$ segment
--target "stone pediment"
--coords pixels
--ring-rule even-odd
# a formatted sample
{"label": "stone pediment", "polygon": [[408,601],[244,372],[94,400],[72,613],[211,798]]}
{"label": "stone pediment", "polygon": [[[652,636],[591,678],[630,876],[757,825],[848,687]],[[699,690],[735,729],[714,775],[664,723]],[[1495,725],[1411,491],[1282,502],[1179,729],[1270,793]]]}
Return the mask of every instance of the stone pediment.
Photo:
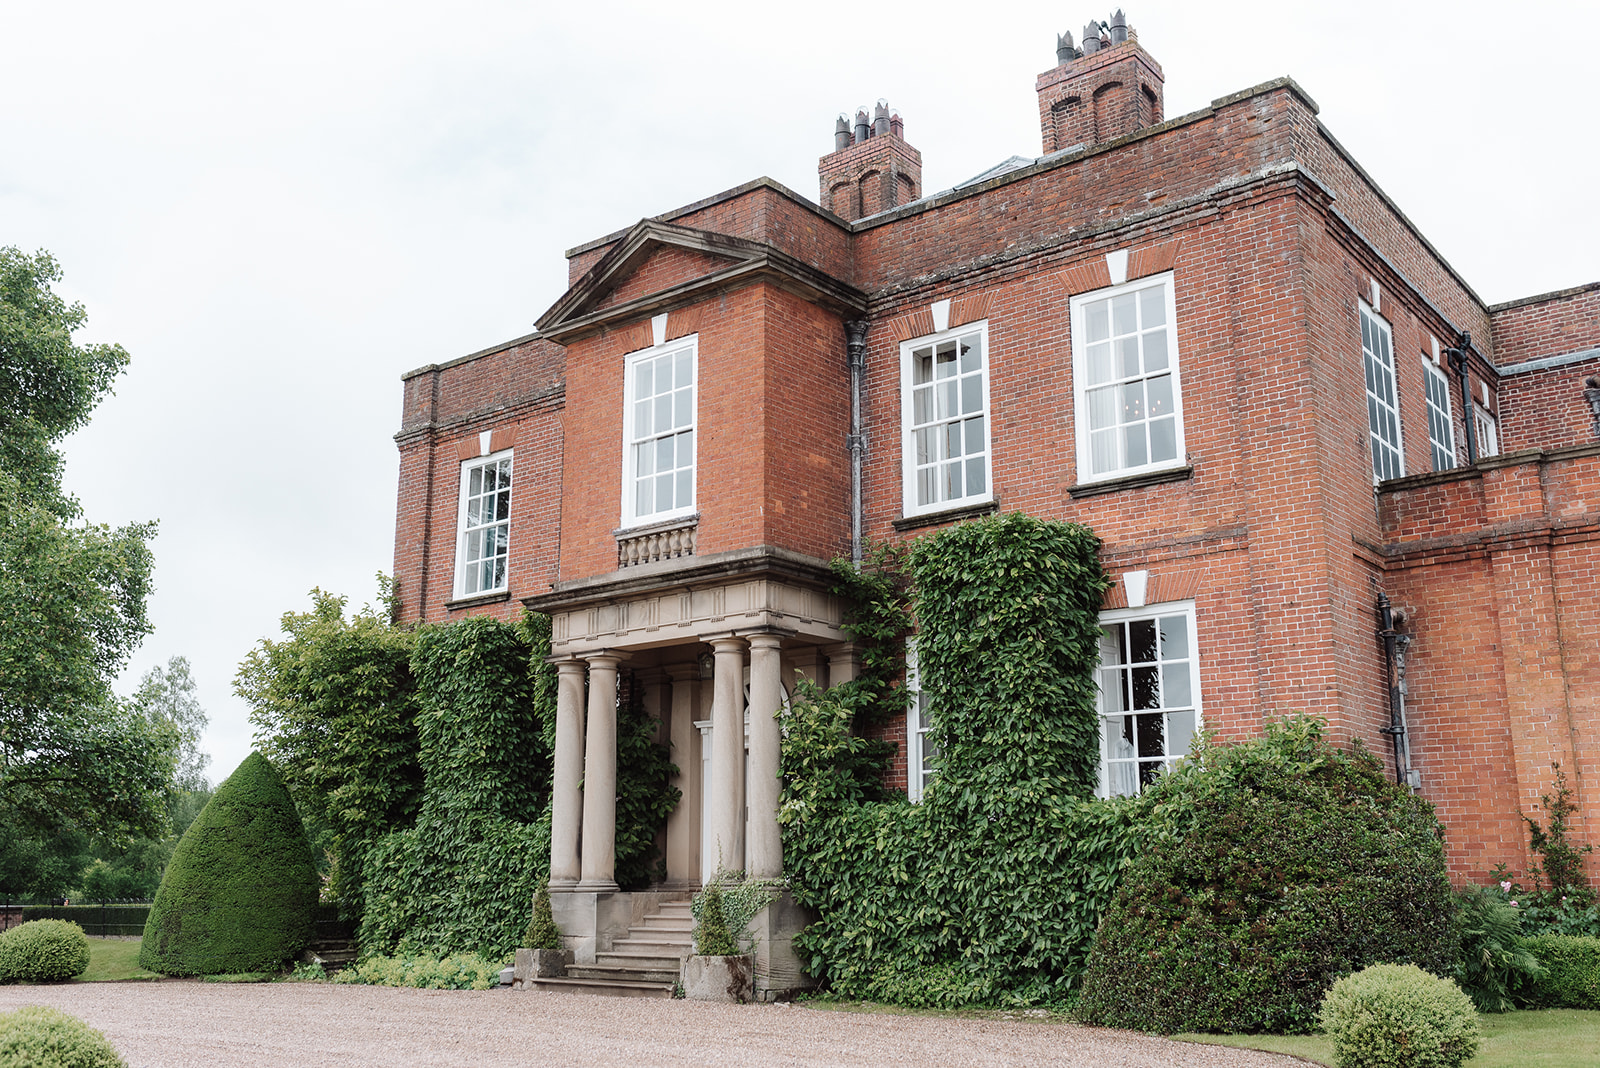
{"label": "stone pediment", "polygon": [[864,312],[867,298],[863,292],[763,242],[645,219],[633,227],[536,322],[541,335],[564,344],[618,321],[652,315],[696,302],[711,293],[766,280],[844,314]]}

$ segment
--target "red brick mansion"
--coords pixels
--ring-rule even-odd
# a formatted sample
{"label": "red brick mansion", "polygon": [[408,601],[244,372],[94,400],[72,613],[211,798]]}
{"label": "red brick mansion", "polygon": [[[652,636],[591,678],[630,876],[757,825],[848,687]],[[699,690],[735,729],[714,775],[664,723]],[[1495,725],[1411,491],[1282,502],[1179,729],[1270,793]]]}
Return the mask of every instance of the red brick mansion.
{"label": "red brick mansion", "polygon": [[[825,573],[828,559],[1002,510],[1088,524],[1116,583],[1104,603],[1102,792],[1132,793],[1185,753],[1200,726],[1240,736],[1291,710],[1322,714],[1341,738],[1358,737],[1439,808],[1454,876],[1480,882],[1497,862],[1527,866],[1524,824],[1560,765],[1577,792],[1579,841],[1600,838],[1600,282],[1488,307],[1319,121],[1316,103],[1288,78],[1233,92],[1186,116],[1164,115],[1162,69],[1119,16],[1075,44],[1067,37],[1037,83],[1042,155],[1006,160],[947,191],[923,190],[920,155],[887,105],[839,119],[813,201],[764,177],[569,249],[570,284],[527,335],[405,375],[395,569],[405,620],[447,621],[475,613],[549,613],[559,676],[552,886],[602,912],[611,892],[618,687],[662,721],[685,796],[665,831],[669,887],[694,886],[720,860],[762,875],[783,870],[777,827],[778,708],[797,671],[824,684],[850,678],[857,665]],[[927,781],[922,711],[894,727],[897,779],[915,799]]]}

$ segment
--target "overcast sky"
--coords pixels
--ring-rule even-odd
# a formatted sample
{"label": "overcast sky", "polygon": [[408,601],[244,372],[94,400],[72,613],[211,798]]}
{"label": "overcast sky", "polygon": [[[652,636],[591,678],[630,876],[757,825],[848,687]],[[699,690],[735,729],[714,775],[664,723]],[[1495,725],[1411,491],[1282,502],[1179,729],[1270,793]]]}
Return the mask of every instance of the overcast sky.
{"label": "overcast sky", "polygon": [[[53,251],[66,271],[63,294],[88,306],[85,340],[122,342],[133,362],[89,427],[67,442],[67,484],[96,523],[160,519],[152,633],[124,676],[123,689],[173,654],[190,657],[212,725],[204,738],[220,780],[250,751],[247,709],[231,690],[238,661],[315,587],[372,601],[375,571],[392,569],[401,373],[524,334],[566,288],[564,249],[765,174],[815,199],[817,157],[831,149],[835,115],[886,96],[924,157],[924,189],[942,190],[1009,156],[1040,153],[1034,75],[1053,66],[1055,34],[1112,14],[1080,3],[907,4],[833,4],[284,2],[261,5],[0,0],[6,46],[0,84],[0,244]],[[1230,93],[1288,73],[1320,104],[1322,120],[1488,303],[1600,280],[1594,42],[1600,39],[1600,3],[1552,2],[1527,10],[1483,3],[1210,4],[1154,0],[1128,7],[1129,21],[1166,73],[1166,115],[1175,118]]]}

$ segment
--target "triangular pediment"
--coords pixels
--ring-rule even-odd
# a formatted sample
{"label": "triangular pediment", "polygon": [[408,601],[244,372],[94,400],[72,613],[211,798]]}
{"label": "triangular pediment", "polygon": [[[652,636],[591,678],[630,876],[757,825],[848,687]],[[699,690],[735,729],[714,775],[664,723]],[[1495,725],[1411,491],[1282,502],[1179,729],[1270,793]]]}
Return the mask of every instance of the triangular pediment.
{"label": "triangular pediment", "polygon": [[702,290],[747,283],[758,277],[769,277],[788,288],[801,289],[829,304],[860,310],[865,308],[865,295],[767,244],[733,236],[651,220],[643,220],[628,230],[535,324],[541,334],[561,342],[618,320],[648,314],[692,302]]}

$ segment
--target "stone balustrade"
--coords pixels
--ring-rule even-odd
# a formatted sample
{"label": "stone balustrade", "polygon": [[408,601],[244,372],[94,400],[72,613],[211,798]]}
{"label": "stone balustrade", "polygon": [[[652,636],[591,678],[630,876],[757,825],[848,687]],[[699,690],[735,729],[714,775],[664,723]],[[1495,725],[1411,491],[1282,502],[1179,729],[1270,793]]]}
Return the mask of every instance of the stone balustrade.
{"label": "stone balustrade", "polygon": [[695,555],[697,535],[697,522],[691,522],[663,529],[656,529],[618,538],[618,568],[624,568],[657,561],[691,556]]}

